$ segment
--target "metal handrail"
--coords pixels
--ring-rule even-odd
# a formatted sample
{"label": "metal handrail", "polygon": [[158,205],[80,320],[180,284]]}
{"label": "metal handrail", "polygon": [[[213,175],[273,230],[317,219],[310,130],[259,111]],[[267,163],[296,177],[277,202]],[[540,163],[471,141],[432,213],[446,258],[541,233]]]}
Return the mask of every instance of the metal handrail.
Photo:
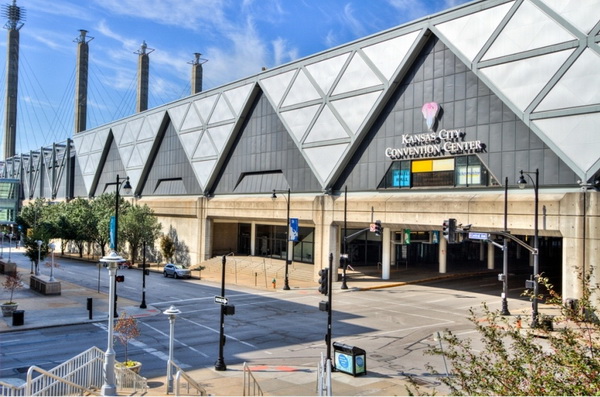
{"label": "metal handrail", "polygon": [[[27,375],[27,382],[25,385],[25,395],[29,396],[48,395],[72,395],[73,390],[79,390],[81,394],[85,393],[95,395],[101,395],[97,391],[77,384],[36,366],[30,366]],[[55,382],[45,385],[34,393],[32,393],[32,379],[31,377],[34,371],[38,372],[46,377],[53,378]]]}
{"label": "metal handrail", "polygon": [[174,367],[177,371],[174,380],[175,385],[174,392],[176,396],[182,396],[180,382],[182,377],[184,379],[187,381],[187,393],[189,396],[190,386],[194,388],[200,394],[193,394],[200,396],[208,396],[207,391],[178,366],[173,362],[170,359],[168,364]]}
{"label": "metal handrail", "polygon": [[246,362],[244,362],[243,367],[243,381],[244,379],[243,388],[243,396],[263,396],[264,394],[261,388],[249,367],[248,367]]}
{"label": "metal handrail", "polygon": [[126,389],[132,389],[136,392],[139,390],[143,392],[148,391],[147,379],[130,369],[124,366],[115,365],[116,385],[119,390]]}

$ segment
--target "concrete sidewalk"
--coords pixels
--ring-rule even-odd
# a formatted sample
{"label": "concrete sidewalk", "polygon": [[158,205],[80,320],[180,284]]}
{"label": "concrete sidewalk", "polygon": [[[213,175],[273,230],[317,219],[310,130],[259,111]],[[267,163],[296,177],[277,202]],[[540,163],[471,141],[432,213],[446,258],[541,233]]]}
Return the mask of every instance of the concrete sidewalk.
{"label": "concrete sidewalk", "polygon": [[[47,296],[29,289],[30,262],[24,255],[22,249],[13,250],[11,260],[16,263],[25,283],[25,288],[15,291],[13,300],[19,303],[18,310],[24,310],[24,325],[13,325],[12,317],[3,317],[0,323],[0,333],[93,322],[102,322],[108,320],[108,295],[69,282],[61,281],[61,295]],[[285,358],[281,357],[281,365],[264,365],[253,363],[248,364],[263,391],[267,395],[317,395],[316,386],[317,378],[316,367],[293,367],[285,365]],[[396,373],[387,373],[385,368],[378,366],[373,362],[366,375],[357,377],[337,372],[332,373],[332,384],[335,395],[407,395],[407,380]],[[243,391],[243,367],[238,365],[228,366],[227,371],[216,371],[213,367],[186,371],[190,375],[212,395],[241,395]],[[379,278],[356,272],[349,272],[347,283],[349,291],[388,287],[435,280],[447,277],[457,277],[458,275],[442,275],[421,269],[417,271],[396,272],[393,280],[383,281]],[[118,304],[118,312],[124,311],[137,318],[161,314],[160,310],[150,305],[145,309],[139,309],[139,302],[119,297]],[[149,379],[150,388],[145,395],[166,395],[165,375],[157,378]],[[292,289],[317,289],[318,284],[314,282],[289,279]],[[255,286],[255,277],[239,275],[235,285],[265,290]],[[220,275],[203,272],[201,283],[220,283]],[[86,307],[88,298],[93,298],[93,318],[89,319],[89,313]],[[334,284],[334,293],[344,293],[339,282]],[[0,275],[0,283],[5,279],[6,275]],[[7,299],[7,292],[3,291],[3,299]],[[161,271],[158,267],[153,271]]]}

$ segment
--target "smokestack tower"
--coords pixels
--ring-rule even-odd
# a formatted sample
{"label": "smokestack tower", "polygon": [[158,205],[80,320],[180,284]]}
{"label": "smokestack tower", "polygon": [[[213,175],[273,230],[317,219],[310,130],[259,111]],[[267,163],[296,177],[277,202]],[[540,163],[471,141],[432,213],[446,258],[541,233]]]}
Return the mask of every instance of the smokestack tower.
{"label": "smokestack tower", "polygon": [[87,101],[89,61],[89,48],[88,43],[94,38],[92,37],[86,38],[87,31],[82,29],[80,32],[80,36],[73,41],[78,43],[77,56],[76,84],[75,93],[75,133],[81,132],[86,130]]}
{"label": "smokestack tower", "polygon": [[142,112],[148,109],[148,97],[149,75],[149,54],[155,50],[148,48],[146,42],[143,40],[140,50],[135,53],[139,55],[138,62],[138,73],[137,96],[136,112]]}
{"label": "smokestack tower", "polygon": [[199,53],[194,53],[195,58],[193,61],[189,62],[192,66],[191,85],[191,94],[193,95],[202,92],[203,74],[203,64],[208,61],[200,58],[201,54]]}
{"label": "smokestack tower", "polygon": [[8,19],[4,27],[8,30],[7,45],[6,82],[5,117],[4,146],[4,158],[5,160],[15,155],[17,120],[18,75],[19,57],[19,32],[24,24],[20,21],[25,21],[25,10],[16,5],[16,0],[13,0],[12,5],[5,5],[2,9],[2,16]]}

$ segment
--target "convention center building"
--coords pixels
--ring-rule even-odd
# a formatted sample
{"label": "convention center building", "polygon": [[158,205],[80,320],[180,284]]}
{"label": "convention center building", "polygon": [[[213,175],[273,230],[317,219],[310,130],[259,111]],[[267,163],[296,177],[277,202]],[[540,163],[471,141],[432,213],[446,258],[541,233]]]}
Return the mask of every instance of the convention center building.
{"label": "convention center building", "polygon": [[256,74],[74,135],[70,141],[5,160],[3,177],[20,180],[25,201],[41,197],[56,200],[96,196],[115,189],[115,178],[128,178],[134,190],[126,199],[152,207],[166,232],[171,230],[186,247],[190,265],[229,253],[282,259],[314,266],[314,280],[332,255],[335,268],[346,255],[351,268],[374,267],[383,281],[397,270],[427,266],[438,272],[503,270],[503,238],[507,238],[509,271],[531,272],[535,262],[567,298],[582,296],[581,277],[600,272],[594,265],[600,264],[600,201],[598,197],[600,172],[600,1],[530,0],[487,0],[471,2]]}

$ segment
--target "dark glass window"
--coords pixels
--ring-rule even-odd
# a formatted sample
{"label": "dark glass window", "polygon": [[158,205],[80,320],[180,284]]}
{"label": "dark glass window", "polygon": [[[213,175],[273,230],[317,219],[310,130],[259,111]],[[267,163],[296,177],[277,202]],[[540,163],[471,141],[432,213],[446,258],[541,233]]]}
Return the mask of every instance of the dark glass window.
{"label": "dark glass window", "polygon": [[476,155],[468,155],[449,158],[433,159],[406,160],[393,162],[378,187],[378,189],[398,189],[416,187],[434,187],[475,186],[488,186],[489,184],[498,185],[496,181],[489,176],[489,172]]}

